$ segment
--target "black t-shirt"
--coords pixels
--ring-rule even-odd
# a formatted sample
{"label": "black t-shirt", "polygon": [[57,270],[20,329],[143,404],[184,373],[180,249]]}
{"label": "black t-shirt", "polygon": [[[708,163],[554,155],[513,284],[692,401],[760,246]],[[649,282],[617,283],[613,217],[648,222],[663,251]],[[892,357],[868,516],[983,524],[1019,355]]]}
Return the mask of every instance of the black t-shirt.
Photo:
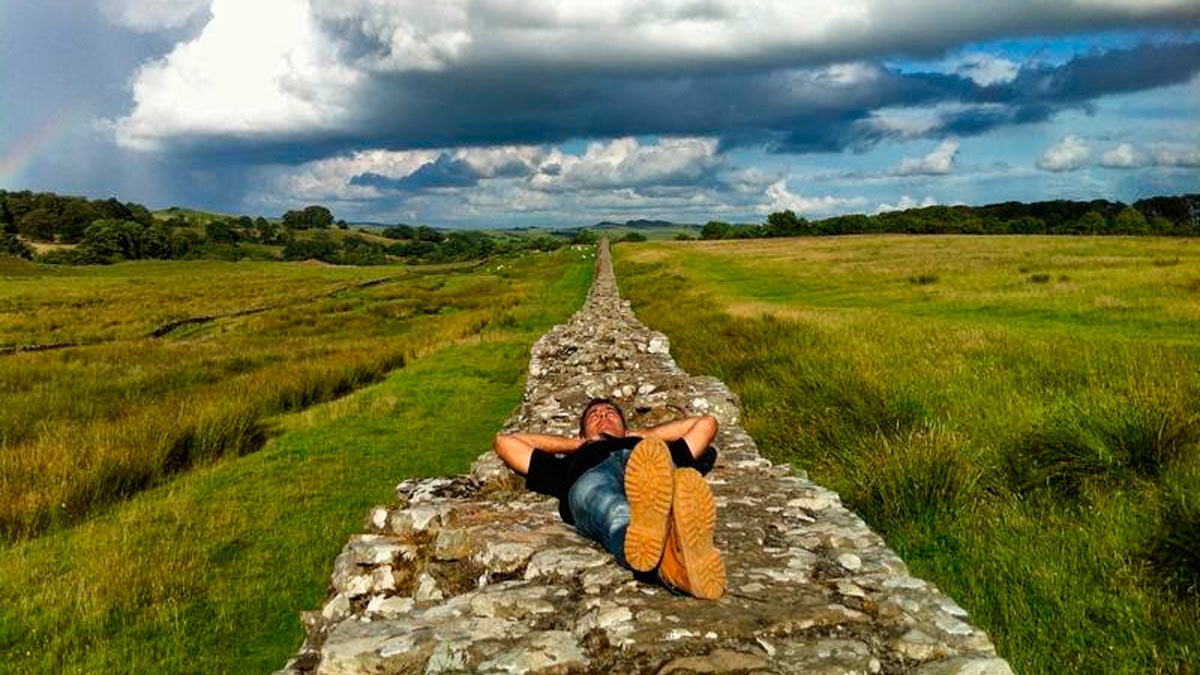
{"label": "black t-shirt", "polygon": [[[615,451],[632,448],[643,439],[637,436],[616,437],[605,435],[600,439],[587,442],[571,453],[552,453],[535,449],[532,454],[526,480],[526,489],[559,498],[559,514],[567,524],[573,524],[567,500],[568,494],[575,481],[587,471],[603,462]],[[681,438],[666,443],[676,467],[693,467],[706,474],[714,465],[716,452],[711,446],[698,458],[694,458],[686,441]]]}

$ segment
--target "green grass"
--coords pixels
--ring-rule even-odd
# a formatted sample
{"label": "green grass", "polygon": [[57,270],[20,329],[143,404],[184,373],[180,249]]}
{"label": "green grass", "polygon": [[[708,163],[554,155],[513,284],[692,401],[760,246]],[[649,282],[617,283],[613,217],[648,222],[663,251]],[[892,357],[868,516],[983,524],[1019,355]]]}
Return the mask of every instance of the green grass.
{"label": "green grass", "polygon": [[[0,524],[0,540],[14,540],[80,521],[96,510],[158,484],[195,465],[257,451],[272,433],[265,418],[337,397],[385,376],[389,371],[442,344],[490,330],[510,330],[530,320],[548,278],[570,260],[585,266],[576,250],[514,259],[502,269],[388,267],[369,269],[274,263],[131,263],[99,268],[24,267],[26,273],[0,279],[0,341],[13,345],[70,342],[80,347],[0,356]],[[157,327],[192,316],[216,317],[211,321],[181,325],[161,338],[150,337]]]}
{"label": "green grass", "polygon": [[[675,356],[688,371],[718,376],[742,397],[746,427],[767,457],[793,463],[841,494],[914,569],[959,600],[1019,672],[1194,672],[1200,641],[1200,596],[1195,575],[1200,463],[1200,346],[1194,326],[1200,310],[1200,248],[1192,241],[1142,238],[948,237],[877,237],[648,245],[616,248],[617,278],[642,319],[671,338]],[[1048,274],[1048,281],[1030,282],[1032,274]]]}
{"label": "green grass", "polygon": [[203,225],[209,222],[221,220],[226,221],[236,220],[239,216],[235,215],[198,210],[182,207],[170,207],[170,208],[154,211],[153,215],[156,220],[167,220],[174,217],[182,218],[196,224]]}
{"label": "green grass", "polygon": [[[459,473],[489,447],[491,438],[520,399],[530,344],[553,324],[562,321],[581,303],[590,281],[590,260],[565,251],[517,263],[497,287],[526,289],[516,303],[497,303],[493,315],[473,317],[467,310],[430,315],[446,321],[465,315],[478,330],[439,332],[427,349],[378,384],[328,403],[263,420],[279,434],[254,454],[199,466],[92,515],[86,521],[31,539],[6,545],[0,558],[0,651],[6,655],[2,668],[22,672],[264,672],[281,667],[303,638],[297,611],[318,607],[323,599],[334,557],[351,532],[360,531],[370,505],[390,502],[393,485],[407,477]],[[445,287],[476,288],[462,278],[444,277]],[[493,288],[492,302],[504,296]]]}

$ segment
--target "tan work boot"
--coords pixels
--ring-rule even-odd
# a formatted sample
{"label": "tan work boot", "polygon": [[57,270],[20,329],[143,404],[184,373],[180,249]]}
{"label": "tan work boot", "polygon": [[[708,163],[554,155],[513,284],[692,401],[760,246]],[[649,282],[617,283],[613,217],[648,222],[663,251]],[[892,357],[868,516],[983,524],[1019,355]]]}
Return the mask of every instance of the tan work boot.
{"label": "tan work boot", "polygon": [[705,479],[694,469],[686,468],[674,471],[674,496],[666,544],[659,570],[660,579],[668,585],[698,598],[716,600],[724,594],[726,587],[725,569],[719,552],[713,543],[716,521],[715,505],[711,491]]}
{"label": "tan work boot", "polygon": [[626,561],[635,571],[652,571],[662,559],[673,495],[673,466],[669,450],[664,442],[656,438],[645,438],[635,446],[627,462],[624,476],[626,497],[630,507],[630,520],[626,533],[624,544]]}

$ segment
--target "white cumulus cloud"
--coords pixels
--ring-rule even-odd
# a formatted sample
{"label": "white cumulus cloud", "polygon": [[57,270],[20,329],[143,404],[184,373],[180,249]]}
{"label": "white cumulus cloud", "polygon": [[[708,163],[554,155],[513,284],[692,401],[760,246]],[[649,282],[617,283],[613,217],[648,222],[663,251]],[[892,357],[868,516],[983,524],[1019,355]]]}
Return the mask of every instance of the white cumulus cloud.
{"label": "white cumulus cloud", "polygon": [[800,215],[810,216],[830,215],[862,209],[866,202],[862,197],[845,198],[830,195],[810,197],[788,191],[786,179],[780,179],[767,187],[766,194],[771,202],[758,206],[757,211],[761,213],[767,213],[785,210],[790,210]]}
{"label": "white cumulus cloud", "polygon": [[1122,169],[1139,167],[1143,165],[1144,161],[1140,153],[1135,150],[1131,144],[1127,143],[1122,143],[1114,148],[1104,153],[1101,157],[1100,164],[1107,168],[1115,168]]}
{"label": "white cumulus cloud", "polygon": [[[390,183],[398,184],[427,167],[449,160],[469,173],[469,178],[483,185],[499,182],[521,183],[522,192],[568,192],[607,191],[623,188],[680,185],[695,189],[696,182],[723,166],[723,158],[716,153],[717,142],[714,138],[666,138],[652,144],[644,144],[633,138],[621,138],[589,144],[582,154],[564,153],[560,148],[540,145],[521,145],[424,149],[407,151],[370,150],[309,162],[294,168],[278,170],[272,182],[274,190],[299,201],[327,199],[364,199],[382,196]],[[354,179],[368,174],[383,179],[355,183]],[[462,185],[451,184],[451,192]]]}
{"label": "white cumulus cloud", "polygon": [[128,148],[153,149],[165,139],[177,135],[192,136],[219,135],[241,136],[278,134],[317,129],[336,129],[344,121],[352,105],[358,74],[342,65],[314,20],[305,0],[213,0],[211,20],[196,39],[177,45],[170,55],[141,67],[133,85],[134,110],[116,123],[117,141]]}
{"label": "white cumulus cloud", "polygon": [[874,213],[881,213],[891,211],[898,211],[921,207],[921,208],[939,205],[938,202],[934,197],[927,196],[919,202],[906,194],[901,196],[896,204],[880,203],[875,209]]}
{"label": "white cumulus cloud", "polygon": [[967,77],[982,86],[989,86],[995,84],[1005,84],[1013,81],[1019,72],[1019,65],[1010,60],[988,54],[974,53],[962,57],[956,65],[955,71]]}
{"label": "white cumulus cloud", "polygon": [[605,142],[592,142],[582,156],[562,155],[557,159],[562,169],[554,175],[540,174],[533,179],[532,186],[539,189],[553,189],[565,186],[575,188],[601,188],[628,185],[643,185],[693,182],[720,165],[721,159],[716,153],[718,141],[711,138],[688,137],[684,138],[663,138],[657,144],[644,145],[634,138],[620,138]]}
{"label": "white cumulus cloud", "polygon": [[392,151],[380,150],[368,150],[306,163],[297,167],[279,170],[273,180],[272,191],[294,201],[307,201],[369,199],[381,196],[381,190],[374,186],[351,185],[351,179],[362,174],[371,173],[391,178],[400,178],[410,175],[425,165],[434,162],[442,151],[436,150]]}
{"label": "white cumulus cloud", "polygon": [[415,0],[335,0],[314,3],[313,11],[322,21],[344,27],[353,27],[351,34],[369,48],[360,58],[362,67],[383,71],[436,71],[463,61],[468,49],[477,39],[476,31],[487,30],[488,24],[472,14],[472,4],[461,0],[440,0],[436,2],[423,2]]}
{"label": "white cumulus cloud", "polygon": [[1156,144],[1153,148],[1153,155],[1154,163],[1160,166],[1194,168],[1200,167],[1200,146],[1192,146],[1172,143],[1168,144]]}
{"label": "white cumulus cloud", "polygon": [[1046,150],[1037,162],[1037,167],[1046,171],[1061,172],[1078,170],[1084,166],[1091,156],[1091,148],[1083,139],[1076,135],[1070,133],[1057,143]]}
{"label": "white cumulus cloud", "polygon": [[943,128],[955,119],[966,116],[977,116],[1002,115],[1006,109],[1005,105],[994,103],[966,103],[958,101],[952,101],[920,106],[886,106],[871,111],[868,117],[858,123],[868,130],[903,139],[920,138],[933,131]]}
{"label": "white cumulus cloud", "polygon": [[950,173],[953,168],[960,145],[959,140],[951,139],[942,142],[934,151],[922,157],[916,158],[904,158],[896,168],[895,173],[899,175],[944,175]]}

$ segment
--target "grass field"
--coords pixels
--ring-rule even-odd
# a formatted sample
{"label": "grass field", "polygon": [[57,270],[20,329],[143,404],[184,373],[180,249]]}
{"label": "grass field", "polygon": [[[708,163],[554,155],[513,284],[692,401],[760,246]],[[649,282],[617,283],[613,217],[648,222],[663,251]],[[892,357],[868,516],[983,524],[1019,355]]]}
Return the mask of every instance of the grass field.
{"label": "grass field", "polygon": [[1200,658],[1200,401],[1200,241],[1132,238],[873,236],[864,237],[618,245],[614,251],[618,280],[642,321],[670,336],[675,357],[689,372],[719,376],[743,399],[746,427],[767,457],[792,463],[834,490],[884,536],[918,575],[932,580],[967,608],[1018,672],[1195,672]]}
{"label": "grass field", "polygon": [[[498,274],[457,272],[452,268],[358,268],[266,263],[205,262],[132,263],[100,268],[59,268],[8,263],[11,272],[0,278],[0,346],[78,344],[74,348],[0,355],[0,539],[14,540],[84,518],[94,510],[156,484],[194,465],[259,449],[272,432],[263,422],[269,415],[301,409],[376,380],[414,356],[453,339],[473,335],[490,326],[517,325],[530,309],[521,306],[535,282],[515,277],[511,268]],[[208,317],[212,320],[181,325],[157,339],[154,329],[190,317]]]}
{"label": "grass field", "polygon": [[[7,540],[0,545],[0,672],[267,672],[281,666],[302,639],[297,610],[318,606],[324,595],[333,558],[373,504],[389,502],[394,484],[406,477],[461,472],[490,445],[491,437],[519,402],[530,343],[579,307],[590,281],[592,260],[583,252],[567,249],[472,270],[356,269],[256,263],[129,263],[103,268],[55,269],[8,263],[0,282],[1,333],[6,344],[87,341],[87,347],[0,356],[4,440],[0,456]],[[185,326],[158,340],[146,335],[166,321],[199,314],[224,316],[252,307],[271,307],[265,311]],[[65,515],[53,511],[57,500],[70,500]]]}

